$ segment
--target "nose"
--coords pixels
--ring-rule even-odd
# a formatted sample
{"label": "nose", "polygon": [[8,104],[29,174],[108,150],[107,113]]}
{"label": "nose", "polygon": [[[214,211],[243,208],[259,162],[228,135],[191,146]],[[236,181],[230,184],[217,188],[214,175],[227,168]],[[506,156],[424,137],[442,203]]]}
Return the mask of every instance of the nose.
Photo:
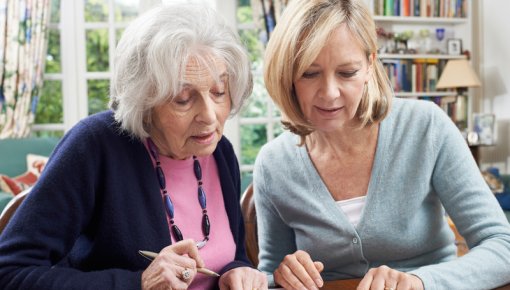
{"label": "nose", "polygon": [[337,81],[334,77],[325,77],[323,83],[323,90],[321,95],[323,95],[321,97],[325,99],[332,100],[337,98],[340,97],[340,87]]}
{"label": "nose", "polygon": [[200,99],[201,105],[199,106],[198,111],[196,117],[196,121],[206,124],[213,124],[216,119],[216,103],[209,97],[209,93],[208,91],[206,92],[201,92],[201,96]]}

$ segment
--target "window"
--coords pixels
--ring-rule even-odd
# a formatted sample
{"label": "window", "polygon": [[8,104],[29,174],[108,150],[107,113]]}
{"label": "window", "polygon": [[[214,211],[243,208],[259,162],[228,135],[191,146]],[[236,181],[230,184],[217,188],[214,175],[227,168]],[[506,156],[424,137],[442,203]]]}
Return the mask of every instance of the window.
{"label": "window", "polygon": [[109,91],[109,82],[115,46],[126,25],[138,15],[139,0],[92,0],[72,1],[52,0],[48,47],[44,78],[44,84],[37,110],[34,130],[38,136],[60,136],[78,121],[86,116],[103,110],[107,108]]}

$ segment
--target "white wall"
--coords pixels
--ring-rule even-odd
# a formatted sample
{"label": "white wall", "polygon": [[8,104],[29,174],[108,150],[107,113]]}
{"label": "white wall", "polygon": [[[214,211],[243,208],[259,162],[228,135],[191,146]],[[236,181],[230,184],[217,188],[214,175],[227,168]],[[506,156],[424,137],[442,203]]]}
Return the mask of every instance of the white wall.
{"label": "white wall", "polygon": [[475,2],[473,12],[478,5],[479,19],[479,64],[480,76],[482,83],[482,88],[478,91],[480,95],[478,106],[479,112],[488,113],[495,113],[497,121],[497,145],[492,147],[481,148],[481,167],[496,166],[503,172],[510,173],[510,22],[508,19],[510,11],[510,1],[506,0],[498,0],[482,1],[480,0]]}

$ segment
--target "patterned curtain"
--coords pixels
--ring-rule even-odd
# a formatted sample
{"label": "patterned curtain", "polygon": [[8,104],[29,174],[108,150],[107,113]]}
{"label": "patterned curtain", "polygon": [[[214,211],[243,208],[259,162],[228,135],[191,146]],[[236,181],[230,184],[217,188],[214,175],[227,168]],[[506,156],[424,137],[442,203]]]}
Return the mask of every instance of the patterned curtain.
{"label": "patterned curtain", "polygon": [[34,121],[36,108],[41,91],[47,45],[48,40],[47,31],[50,13],[50,0],[0,0],[0,134],[0,139],[26,137],[30,134],[31,126]]}

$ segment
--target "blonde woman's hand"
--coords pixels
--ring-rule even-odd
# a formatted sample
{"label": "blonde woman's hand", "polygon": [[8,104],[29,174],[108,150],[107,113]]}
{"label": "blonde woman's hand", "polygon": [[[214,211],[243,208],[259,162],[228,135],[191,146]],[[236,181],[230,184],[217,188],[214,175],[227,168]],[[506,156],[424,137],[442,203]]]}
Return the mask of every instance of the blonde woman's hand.
{"label": "blonde woman's hand", "polygon": [[313,261],[308,253],[301,250],[299,250],[292,254],[287,255],[274,272],[274,277],[275,283],[286,289],[317,289],[323,286],[323,281],[320,275],[324,267],[322,263]]}
{"label": "blonde woman's hand", "polygon": [[221,276],[219,280],[219,284],[220,290],[251,290],[255,289],[260,290],[264,290],[268,289],[267,275],[255,269],[248,267],[239,267],[228,271]]}
{"label": "blonde woman's hand", "polygon": [[203,267],[205,262],[200,258],[196,244],[193,240],[187,239],[164,248],[142,274],[141,285],[142,283],[142,290],[146,290],[155,289],[159,290],[168,289],[187,289],[190,284],[193,280],[197,272],[197,267]]}
{"label": "blonde woman's hand", "polygon": [[414,275],[392,269],[384,265],[379,267],[370,269],[361,281],[356,290],[425,290],[421,279]]}

